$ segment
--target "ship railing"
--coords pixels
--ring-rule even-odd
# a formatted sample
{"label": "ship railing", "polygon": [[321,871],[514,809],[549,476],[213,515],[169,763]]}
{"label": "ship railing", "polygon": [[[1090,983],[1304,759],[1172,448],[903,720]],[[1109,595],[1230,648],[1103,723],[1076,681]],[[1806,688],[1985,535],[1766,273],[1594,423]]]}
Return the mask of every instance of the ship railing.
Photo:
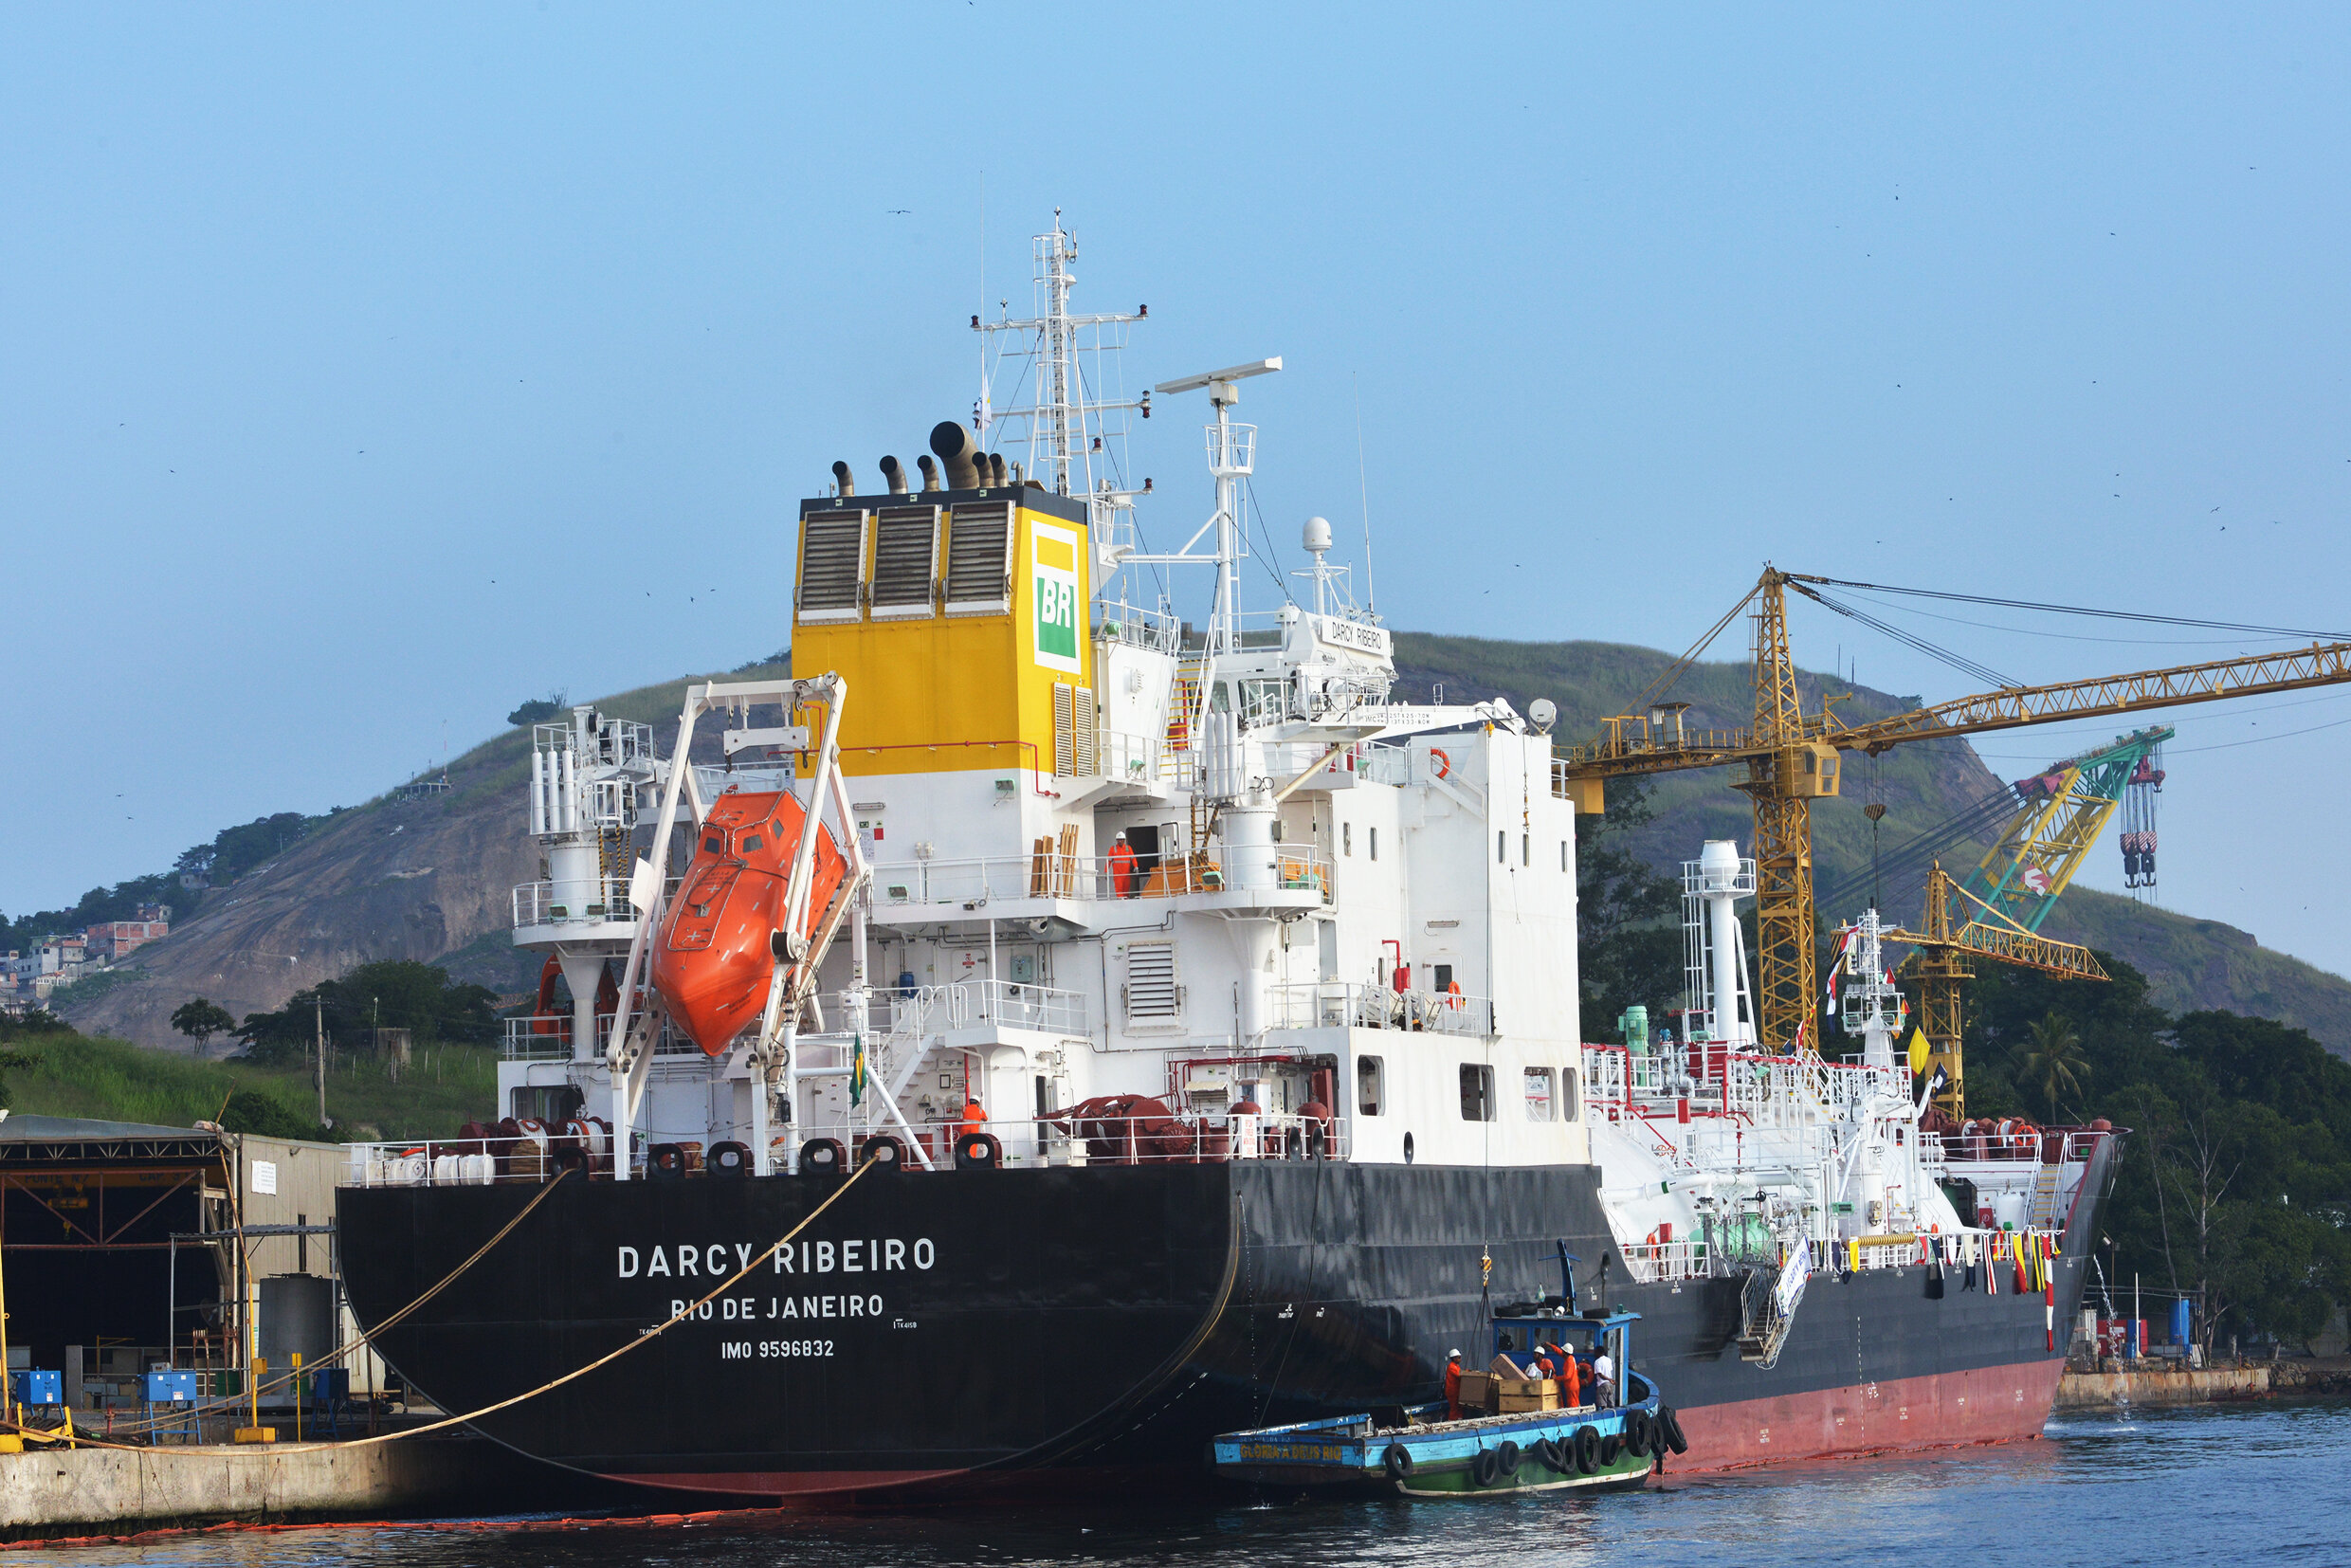
{"label": "ship railing", "polygon": [[1703,1241],[1679,1240],[1629,1244],[1619,1249],[1626,1266],[1635,1280],[1645,1283],[1661,1283],[1707,1277],[1709,1267],[1708,1249]]}
{"label": "ship railing", "polygon": [[1394,991],[1390,988],[1334,981],[1291,983],[1269,988],[1273,1029],[1350,1028],[1397,1030],[1485,1038],[1492,1034],[1492,1004],[1488,998],[1455,992],[1438,993],[1420,990]]}
{"label": "ship railing", "polygon": [[626,877],[602,877],[574,882],[541,881],[517,885],[512,892],[512,923],[516,928],[577,921],[632,921],[637,917],[629,899],[629,883]]}
{"label": "ship railing", "polygon": [[[536,1061],[565,1060],[572,1056],[573,1017],[569,1012],[510,1016],[502,1020],[501,1058],[508,1060]],[[653,1048],[655,1057],[667,1057],[689,1051],[699,1054],[699,1048],[689,1037],[671,1029],[666,1018],[659,1020]],[[607,1012],[595,1014],[596,1034],[591,1055],[602,1054],[614,1014]]]}
{"label": "ship railing", "polygon": [[1013,981],[977,979],[877,993],[876,1001],[886,1001],[891,1036],[909,1037],[986,1024],[1080,1034],[1087,1030],[1087,1000],[1083,993]]}
{"label": "ship railing", "polygon": [[[1076,1167],[1214,1163],[1247,1160],[1346,1158],[1350,1143],[1345,1126],[1340,1121],[1292,1113],[1244,1114],[1218,1116],[1060,1116],[1030,1121],[993,1120],[979,1128],[996,1140],[1004,1168]],[[797,1127],[798,1138],[837,1140],[852,1160],[864,1159],[877,1133],[904,1141],[897,1130],[833,1120],[817,1120]],[[939,1121],[914,1128],[936,1169],[954,1169],[959,1123]],[[902,1166],[911,1173],[920,1166],[910,1158]]]}
{"label": "ship railing", "polygon": [[[510,1016],[503,1020],[502,1058],[510,1060],[544,1060],[566,1059],[572,1055],[573,1015],[567,1012]],[[594,1021],[599,1041],[609,1032],[612,1012],[597,1013]]]}
{"label": "ship railing", "polygon": [[611,1135],[602,1119],[575,1119],[559,1126],[528,1119],[501,1126],[512,1128],[484,1137],[380,1141],[346,1144],[346,1161],[337,1185],[366,1187],[491,1185],[500,1182],[544,1181],[568,1169],[579,1175],[610,1176]]}
{"label": "ship railing", "polygon": [[2086,1163],[2091,1158],[2100,1140],[2112,1136],[2110,1129],[2073,1127],[2046,1128],[2016,1119],[1984,1119],[1970,1121],[1958,1132],[1938,1135],[1945,1157],[1952,1161],[1992,1161],[2052,1163]]}
{"label": "ship railing", "polygon": [[1321,775],[1340,777],[1350,775],[1364,782],[1399,786],[1412,782],[1412,753],[1408,746],[1361,743],[1333,752],[1327,744],[1317,742],[1285,742],[1267,745],[1264,751],[1266,770],[1280,781],[1286,781],[1313,768]]}
{"label": "ship railing", "polygon": [[1097,734],[1096,763],[1100,777],[1121,782],[1143,783],[1157,781],[1162,775],[1163,738],[1104,729]]}
{"label": "ship railing", "polygon": [[1159,611],[1143,609],[1121,602],[1098,602],[1093,609],[1093,635],[1099,640],[1116,642],[1157,652],[1175,654],[1180,647],[1181,622],[1177,616]]}
{"label": "ship railing", "polygon": [[[1151,858],[1139,856],[1122,866],[1108,856],[1066,854],[1043,845],[1027,855],[916,860],[884,864],[874,870],[877,903],[883,907],[940,904],[969,906],[1010,900],[1048,898],[1084,902],[1104,902],[1121,898],[1142,900],[1226,891],[1234,884],[1227,874],[1228,852],[1221,849]],[[1279,890],[1317,892],[1325,903],[1331,900],[1330,857],[1310,847],[1275,844],[1272,849],[1272,885]]]}

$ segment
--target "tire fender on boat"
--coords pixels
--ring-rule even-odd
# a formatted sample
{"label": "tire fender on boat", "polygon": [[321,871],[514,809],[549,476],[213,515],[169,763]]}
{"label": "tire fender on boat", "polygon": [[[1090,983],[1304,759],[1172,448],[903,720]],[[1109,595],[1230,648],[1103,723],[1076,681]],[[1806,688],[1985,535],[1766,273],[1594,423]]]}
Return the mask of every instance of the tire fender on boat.
{"label": "tire fender on boat", "polygon": [[1501,1473],[1500,1452],[1496,1449],[1480,1448],[1472,1463],[1471,1473],[1477,1486],[1486,1486],[1493,1485]]}
{"label": "tire fender on boat", "polygon": [[1558,1441],[1548,1436],[1537,1440],[1528,1450],[1538,1463],[1555,1473],[1566,1474],[1573,1468],[1573,1461]]}
{"label": "tire fender on boat", "polygon": [[1499,1476],[1505,1477],[1515,1476],[1522,1465],[1522,1449],[1515,1440],[1506,1440],[1495,1450]]}
{"label": "tire fender on boat", "polygon": [[1399,1481],[1411,1473],[1415,1463],[1409,1449],[1402,1443],[1392,1441],[1383,1454],[1383,1468],[1390,1481]]}
{"label": "tire fender on boat", "polygon": [[1588,1474],[1597,1468],[1599,1463],[1600,1440],[1596,1429],[1588,1424],[1577,1429],[1570,1440],[1573,1460],[1578,1472]]}
{"label": "tire fender on boat", "polygon": [[1686,1453],[1688,1447],[1676,1413],[1670,1407],[1660,1406],[1659,1422],[1668,1447],[1677,1455]]}
{"label": "tire fender on boat", "polygon": [[1635,1457],[1648,1457],[1651,1450],[1649,1417],[1646,1412],[1638,1409],[1627,1411],[1623,1425],[1623,1443],[1625,1449]]}

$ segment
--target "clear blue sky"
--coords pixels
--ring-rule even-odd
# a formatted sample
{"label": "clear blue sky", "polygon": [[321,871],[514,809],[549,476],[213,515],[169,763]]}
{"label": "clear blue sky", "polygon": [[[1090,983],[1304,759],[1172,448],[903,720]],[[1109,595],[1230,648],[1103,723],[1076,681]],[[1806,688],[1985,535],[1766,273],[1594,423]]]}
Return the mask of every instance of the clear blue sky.
{"label": "clear blue sky", "polygon": [[[1135,382],[1278,353],[1289,369],[1247,390],[1264,434],[1257,493],[1285,559],[1309,511],[1359,538],[1354,390],[1359,387],[1382,612],[1401,629],[1682,646],[1742,591],[1763,559],[1834,576],[2346,630],[2346,216],[2351,15],[2339,8],[2066,9],[1528,8],[592,8],[536,1],[441,7],[8,7],[0,11],[0,542],[10,654],[0,909],[60,904],[265,811],[351,803],[490,733],[526,694],[591,695],[763,654],[786,642],[793,505],[845,454],[866,471],[972,399],[985,180],[988,295],[1021,297],[1029,236],[1062,205],[1081,241],[1082,304],[1152,307],[1127,365]],[[2187,718],[2171,761],[2161,859],[2164,901],[2351,971],[2351,928],[2310,885],[2343,863],[2351,697]],[[1910,620],[2010,675],[2045,680],[2227,653],[2233,641],[2084,642]],[[1160,538],[1205,512],[1209,492],[1190,405],[1155,418],[1136,448]],[[1799,653],[1899,692],[1959,696],[1964,677],[1806,610]],[[1983,743],[2004,774],[2113,731],[2110,725]]]}

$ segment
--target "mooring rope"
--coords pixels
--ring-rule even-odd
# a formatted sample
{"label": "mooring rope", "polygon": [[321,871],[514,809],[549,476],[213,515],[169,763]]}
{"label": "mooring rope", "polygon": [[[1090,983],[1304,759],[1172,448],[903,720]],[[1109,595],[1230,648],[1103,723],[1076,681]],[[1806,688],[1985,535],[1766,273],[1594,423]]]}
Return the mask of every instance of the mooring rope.
{"label": "mooring rope", "polygon": [[[465,1424],[527,1401],[580,1378],[663,1335],[734,1286],[787,1246],[873,1167],[870,1160],[856,1170],[793,1228],[702,1297],[690,1303],[664,1322],[588,1363],[526,1391],[461,1414],[395,1431],[332,1443],[338,1449],[349,1449],[406,1439]],[[423,1305],[495,1247],[555,1188],[552,1181],[502,1229],[454,1271],[406,1306],[375,1326],[377,1334]],[[43,1441],[144,1452],[153,1450],[148,1447],[31,1429],[10,1422],[0,1422],[0,1428]],[[264,1444],[227,1450],[242,1456],[266,1456],[274,1450]],[[229,1408],[248,1396],[242,1395],[209,1408]],[[173,1422],[186,1419],[174,1413]]]}

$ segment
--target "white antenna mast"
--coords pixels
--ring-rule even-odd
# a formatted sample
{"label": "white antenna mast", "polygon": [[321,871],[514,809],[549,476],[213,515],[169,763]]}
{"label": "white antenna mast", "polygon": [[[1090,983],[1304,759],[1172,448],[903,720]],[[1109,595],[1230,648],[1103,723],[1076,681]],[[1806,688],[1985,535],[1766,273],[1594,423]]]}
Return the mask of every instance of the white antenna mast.
{"label": "white antenna mast", "polygon": [[1126,327],[1148,317],[1147,305],[1133,313],[1072,314],[1068,307],[1076,278],[1070,267],[1079,252],[1056,208],[1052,230],[1032,238],[1032,285],[1036,316],[988,322],[975,314],[972,325],[983,334],[1018,333],[1028,340],[1022,346],[1000,351],[1000,355],[1033,359],[1032,401],[993,414],[993,419],[1026,421],[1029,475],[1057,494],[1087,496],[1100,524],[1143,490],[1116,488],[1094,473],[1093,457],[1107,439],[1123,437],[1123,422],[1113,427],[1108,418],[1133,410],[1149,418],[1149,396],[1131,401],[1089,395],[1083,359],[1123,348]]}
{"label": "white antenna mast", "polygon": [[1371,534],[1368,510],[1368,483],[1360,414],[1359,375],[1351,374],[1351,384],[1354,392],[1355,418],[1358,442],[1358,471],[1364,541],[1365,608],[1367,612],[1376,618],[1376,585],[1373,573]]}
{"label": "white antenna mast", "polygon": [[[1158,394],[1175,394],[1206,388],[1210,392],[1216,421],[1206,428],[1210,465],[1216,483],[1216,511],[1175,554],[1158,556],[1126,555],[1120,558],[1124,562],[1173,564],[1213,562],[1216,568],[1215,601],[1209,630],[1209,651],[1212,657],[1230,653],[1240,647],[1239,612],[1234,564],[1248,553],[1241,524],[1241,484],[1252,471],[1256,427],[1232,423],[1229,411],[1238,400],[1237,381],[1282,370],[1284,361],[1276,356],[1162,383],[1152,390]],[[1213,529],[1213,555],[1194,555],[1194,547]]]}

